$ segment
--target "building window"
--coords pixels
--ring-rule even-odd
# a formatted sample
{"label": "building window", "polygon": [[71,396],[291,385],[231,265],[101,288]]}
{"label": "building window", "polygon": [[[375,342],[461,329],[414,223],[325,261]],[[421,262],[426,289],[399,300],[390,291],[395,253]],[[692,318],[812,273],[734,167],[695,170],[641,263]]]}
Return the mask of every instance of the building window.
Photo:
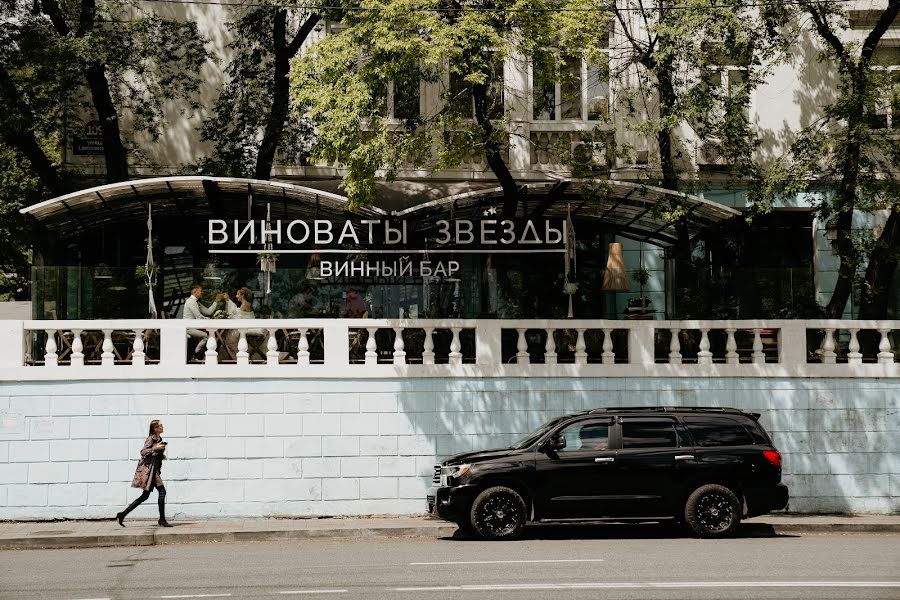
{"label": "building window", "polygon": [[418,119],[420,115],[420,79],[417,75],[389,83],[387,99],[388,118],[392,120],[409,121]]}
{"label": "building window", "polygon": [[873,72],[872,82],[878,91],[876,99],[866,107],[866,113],[869,126],[874,129],[889,129],[900,130],[900,47],[878,47],[873,55],[870,68]]}
{"label": "building window", "polygon": [[589,64],[580,57],[564,57],[561,64],[557,70],[554,57],[540,57],[532,62],[532,96],[533,100],[532,117],[535,121],[582,120],[599,120],[607,116],[609,109],[609,81],[604,67]]}
{"label": "building window", "polygon": [[[464,79],[468,69],[464,67],[449,69],[447,102],[451,113],[461,118],[469,119],[474,118],[474,100],[472,92],[472,83]],[[487,93],[488,109],[488,116],[492,119],[501,119],[505,113],[504,102],[504,61],[502,55],[494,51],[485,51],[485,61],[488,70],[487,77],[488,89]]]}

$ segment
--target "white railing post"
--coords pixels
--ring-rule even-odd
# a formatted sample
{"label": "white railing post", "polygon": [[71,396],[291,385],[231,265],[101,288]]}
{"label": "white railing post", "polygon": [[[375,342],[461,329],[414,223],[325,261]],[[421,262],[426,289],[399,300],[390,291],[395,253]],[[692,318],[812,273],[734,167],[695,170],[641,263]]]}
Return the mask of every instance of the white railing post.
{"label": "white railing post", "polygon": [[603,329],[604,339],[603,341],[602,364],[615,364],[615,354],[613,350],[613,344],[612,337],[613,329],[609,328]]}
{"label": "white railing post", "polygon": [[297,365],[309,365],[310,361],[309,342],[307,337],[308,329],[304,328],[299,328],[300,337],[298,343]]}
{"label": "white railing post", "polygon": [[134,329],[135,338],[133,343],[132,360],[132,366],[146,366],[146,356],[144,350],[144,345],[143,338],[144,330],[140,329]]}
{"label": "white railing post", "polygon": [[246,330],[242,329],[239,331],[238,350],[236,357],[236,363],[239,365],[249,365],[248,343],[246,337]]}
{"label": "white railing post", "polygon": [[860,350],[860,345],[857,337],[859,330],[858,328],[850,328],[850,336],[851,336],[848,348],[848,364],[861,364],[863,356]]}
{"label": "white railing post", "polygon": [[483,366],[498,366],[502,364],[502,326],[500,322],[491,320],[485,320],[477,323],[475,331],[475,342],[476,364]]}
{"label": "white railing post", "polygon": [[737,345],[735,337],[736,328],[726,328],[727,337],[726,346],[726,364],[739,364],[740,360],[739,355],[737,352]]}
{"label": "white railing post", "polygon": [[671,336],[670,345],[669,360],[670,364],[682,364],[682,356],[680,353],[680,341],[679,336],[681,329],[679,328],[670,328]]}
{"label": "white railing post", "polygon": [[207,334],[205,357],[205,365],[216,365],[218,362],[218,358],[216,334],[217,329],[213,328],[206,329],[208,336]]}
{"label": "white railing post", "polygon": [[628,359],[628,364],[651,365],[655,364],[655,335],[656,331],[652,321],[637,321],[634,327],[629,328]]}
{"label": "white railing post", "polygon": [[783,364],[792,365],[804,365],[808,363],[807,342],[807,323],[803,321],[790,321],[782,323],[779,332],[779,362]]}
{"label": "white railing post", "polygon": [[761,337],[761,328],[754,328],[753,331],[754,336],[752,350],[752,360],[754,364],[765,364],[765,355],[763,351],[763,347]]}
{"label": "white railing post", "polygon": [[57,333],[55,329],[46,329],[47,337],[47,341],[45,347],[45,366],[52,367],[58,366],[58,356],[57,352],[58,348],[55,337]]}
{"label": "white railing post", "polygon": [[525,334],[526,332],[526,328],[515,328],[518,334],[517,341],[517,347],[516,360],[517,364],[528,364],[530,361],[530,357],[527,351],[528,348]]}
{"label": "white railing post", "polygon": [[713,363],[713,355],[710,349],[710,344],[708,335],[709,331],[709,328],[701,328],[701,337],[698,355],[698,364],[704,364],[709,365]]}
{"label": "white railing post", "polygon": [[349,337],[350,329],[347,324],[341,321],[330,321],[325,324],[323,328],[324,352],[324,364],[329,367],[336,369],[341,369],[349,365],[349,359],[350,341]]}
{"label": "white railing post", "polygon": [[76,367],[84,366],[83,343],[81,337],[82,329],[72,329],[73,338],[71,360],[71,366]]}
{"label": "white railing post", "polygon": [[824,328],[825,336],[823,345],[822,362],[826,364],[836,364],[836,354],[835,350],[836,346],[834,337],[835,329],[833,328]]}
{"label": "white railing post", "polygon": [[0,340],[4,340],[0,347],[0,369],[5,368],[14,369],[24,366],[30,355],[32,337],[30,331],[26,331],[24,322],[19,320],[0,321]]}
{"label": "white railing post", "polygon": [[398,365],[406,364],[406,355],[404,341],[402,335],[404,328],[402,327],[393,327],[395,334],[393,357],[393,364]]}
{"label": "white railing post", "polygon": [[879,344],[879,351],[877,356],[879,364],[892,364],[894,361],[894,357],[891,349],[891,345],[889,337],[890,329],[884,328],[886,329],[880,329],[881,338]]}
{"label": "white railing post", "polygon": [[378,355],[377,354],[377,343],[375,336],[378,328],[372,327],[367,328],[368,338],[366,343],[365,362],[366,365],[372,365],[377,364]]}
{"label": "white railing post", "polygon": [[[187,328],[182,321],[178,320],[158,320],[160,331],[160,366],[169,367],[180,367],[185,365],[187,360],[188,338]],[[193,351],[197,341],[194,341],[191,349],[193,357]]]}
{"label": "white railing post", "polygon": [[267,342],[267,348],[266,357],[267,365],[273,366],[279,364],[278,348],[276,334],[279,328],[269,328],[268,330],[269,336]]}
{"label": "white railing post", "polygon": [[104,339],[102,344],[101,365],[104,366],[113,366],[115,363],[115,356],[113,352],[114,346],[111,337],[113,329],[103,329]]}
{"label": "white railing post", "polygon": [[554,336],[555,330],[554,328],[546,328],[547,339],[546,339],[544,356],[545,364],[557,364],[557,356],[556,347]]}
{"label": "white railing post", "polygon": [[452,337],[450,347],[450,351],[448,359],[449,364],[454,365],[458,365],[462,364],[461,344],[459,338],[459,334],[462,328],[460,327],[451,327]]}
{"label": "white railing post", "polygon": [[582,365],[586,365],[588,356],[586,349],[586,344],[584,335],[586,330],[585,328],[576,328],[577,334],[575,353],[575,364]]}
{"label": "white railing post", "polygon": [[433,336],[434,328],[432,327],[424,327],[425,338],[423,345],[423,365],[434,365],[435,361]]}

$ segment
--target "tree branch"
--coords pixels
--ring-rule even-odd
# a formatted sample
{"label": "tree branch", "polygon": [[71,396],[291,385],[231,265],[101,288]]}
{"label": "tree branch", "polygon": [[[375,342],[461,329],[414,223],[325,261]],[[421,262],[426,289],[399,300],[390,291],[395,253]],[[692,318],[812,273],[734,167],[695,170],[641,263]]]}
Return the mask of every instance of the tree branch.
{"label": "tree branch", "polygon": [[816,29],[819,34],[832,48],[840,60],[844,62],[847,56],[846,49],[843,44],[833,31],[827,21],[827,17],[824,13],[820,13],[817,7],[812,4],[805,4],[807,12],[811,15],[816,26]]}
{"label": "tree branch", "polygon": [[60,7],[56,0],[41,0],[41,6],[43,11],[50,19],[58,34],[63,37],[68,35],[71,31],[62,14]]}
{"label": "tree branch", "polygon": [[78,37],[82,37],[93,28],[96,14],[96,5],[95,0],[82,0],[81,5],[81,10],[78,29],[76,35]]}
{"label": "tree branch", "polygon": [[900,12],[900,0],[890,0],[887,7],[880,17],[872,31],[868,34],[862,48],[861,55],[861,63],[868,65],[876,47],[885,33],[890,27]]}
{"label": "tree branch", "polygon": [[292,57],[296,55],[303,43],[319,21],[321,17],[318,14],[312,13],[307,18],[293,39],[287,47],[287,54]]}

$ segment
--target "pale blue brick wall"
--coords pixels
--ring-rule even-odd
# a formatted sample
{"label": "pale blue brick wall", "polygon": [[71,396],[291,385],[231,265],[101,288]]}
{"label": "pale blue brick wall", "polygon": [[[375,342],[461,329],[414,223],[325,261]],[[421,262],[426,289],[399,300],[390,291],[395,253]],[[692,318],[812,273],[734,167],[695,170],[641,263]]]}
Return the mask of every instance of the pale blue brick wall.
{"label": "pale blue brick wall", "polygon": [[[129,485],[149,419],[163,418],[171,450],[164,471],[172,514],[183,517],[403,513],[421,513],[433,463],[449,454],[505,445],[555,415],[600,406],[645,405],[699,405],[730,406],[759,412],[785,458],[785,480],[791,488],[791,509],[800,512],[895,512],[900,510],[900,382],[884,380],[593,378],[571,380],[554,378],[460,379],[286,381],[282,380],[16,383],[0,387],[0,518],[110,517],[137,493]],[[156,506],[148,502],[138,516],[151,516]]]}

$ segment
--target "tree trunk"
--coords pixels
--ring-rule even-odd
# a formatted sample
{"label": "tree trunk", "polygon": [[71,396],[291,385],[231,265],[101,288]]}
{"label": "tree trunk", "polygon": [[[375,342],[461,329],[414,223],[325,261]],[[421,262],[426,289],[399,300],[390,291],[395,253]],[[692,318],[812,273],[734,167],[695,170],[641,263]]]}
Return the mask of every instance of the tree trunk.
{"label": "tree trunk", "polygon": [[481,138],[487,163],[498,180],[502,188],[504,196],[503,208],[501,213],[503,217],[511,218],[515,216],[520,196],[517,183],[510,171],[503,155],[501,146],[494,137],[495,129],[489,116],[488,99],[488,84],[486,83],[473,84],[472,88],[475,110],[475,118],[481,129]]}
{"label": "tree trunk", "polygon": [[111,96],[109,82],[106,76],[106,68],[104,64],[95,63],[83,71],[91,92],[92,99],[100,122],[106,168],[106,177],[107,183],[126,181],[128,176],[127,152],[122,142],[118,115]]}
{"label": "tree trunk", "polygon": [[[679,179],[673,156],[673,141],[672,130],[668,128],[660,128],[657,133],[657,139],[662,177],[662,187],[673,192],[679,192]],[[672,75],[673,66],[667,62],[662,64],[656,63],[655,67],[659,92],[659,116],[662,121],[669,118],[677,102]],[[678,238],[673,250],[673,257],[677,260],[683,262],[689,261],[691,253],[690,237],[686,217],[679,217],[673,224]],[[672,210],[677,210],[681,208],[679,200],[673,198],[670,202]]]}
{"label": "tree trunk", "polygon": [[891,288],[900,258],[900,211],[895,207],[891,212],[882,232],[870,256],[865,275],[865,284],[862,291],[859,314],[859,319],[886,319]]}
{"label": "tree trunk", "polygon": [[319,15],[313,14],[307,17],[294,39],[289,44],[286,37],[287,11],[283,9],[277,9],[273,27],[274,53],[274,72],[272,86],[272,104],[268,116],[263,136],[261,141],[254,171],[255,178],[266,180],[270,179],[276,153],[290,110],[289,96],[290,86],[289,78],[290,61],[297,53],[300,47],[319,20]]}

